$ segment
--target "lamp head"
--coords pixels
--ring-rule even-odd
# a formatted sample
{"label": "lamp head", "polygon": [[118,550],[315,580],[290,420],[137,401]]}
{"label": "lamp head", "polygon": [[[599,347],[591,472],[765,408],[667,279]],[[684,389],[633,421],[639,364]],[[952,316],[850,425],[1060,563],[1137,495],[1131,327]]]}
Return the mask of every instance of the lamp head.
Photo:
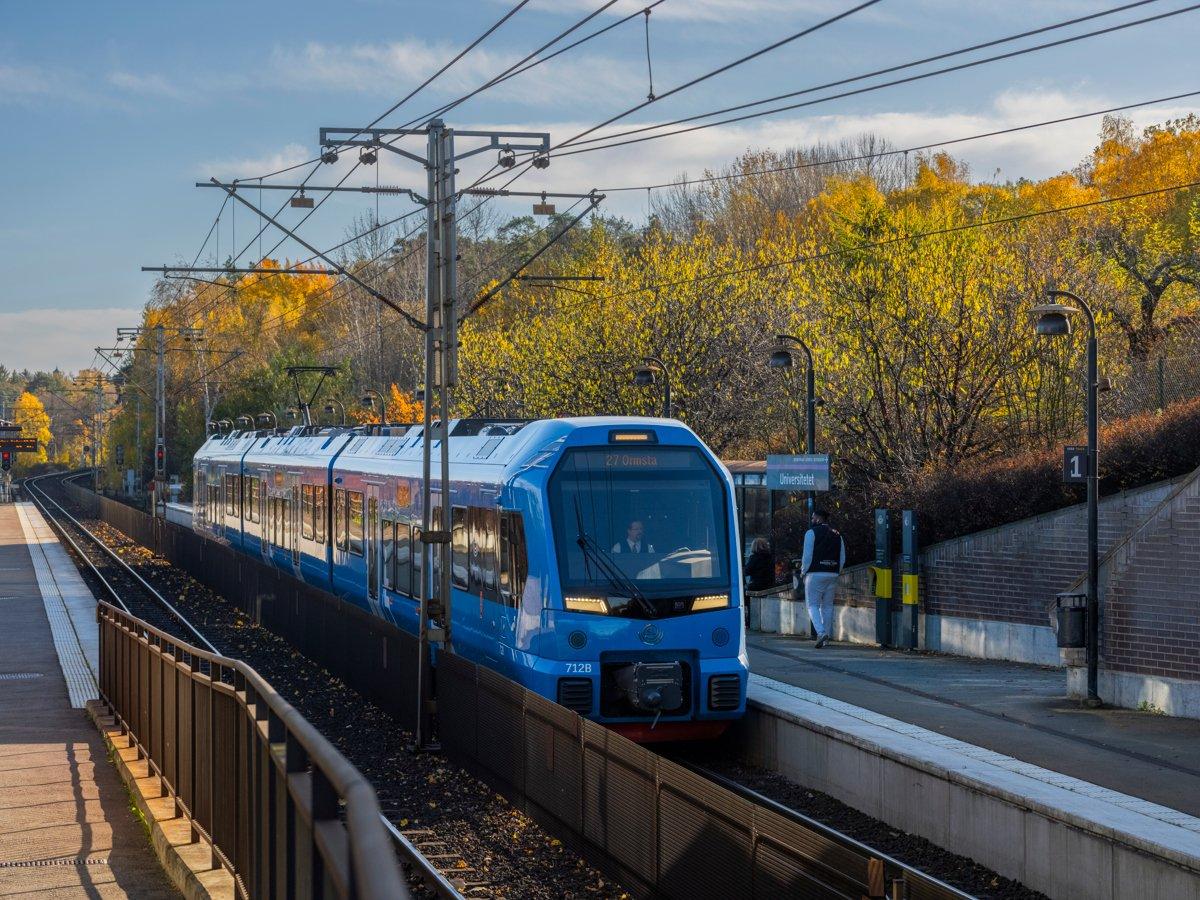
{"label": "lamp head", "polygon": [[324,408],[324,412],[331,414],[335,411],[335,406],[331,403],[327,403]]}
{"label": "lamp head", "polygon": [[373,395],[367,394],[361,397],[361,403],[368,408],[373,408],[374,404],[374,400]]}
{"label": "lamp head", "polygon": [[1036,315],[1035,329],[1037,334],[1043,336],[1057,336],[1070,335],[1072,331],[1071,316],[1079,311],[1075,308],[1067,305],[1056,303],[1048,303],[1035,306],[1031,311]]}
{"label": "lamp head", "polygon": [[655,373],[653,369],[647,366],[640,366],[634,370],[634,385],[642,387],[652,386],[655,382]]}
{"label": "lamp head", "polygon": [[772,351],[768,361],[768,367],[782,369],[792,367],[794,363],[791,352],[788,349],[780,347]]}
{"label": "lamp head", "polygon": [[292,407],[287,410],[287,414],[289,419],[294,421],[298,419],[299,413],[296,408]]}

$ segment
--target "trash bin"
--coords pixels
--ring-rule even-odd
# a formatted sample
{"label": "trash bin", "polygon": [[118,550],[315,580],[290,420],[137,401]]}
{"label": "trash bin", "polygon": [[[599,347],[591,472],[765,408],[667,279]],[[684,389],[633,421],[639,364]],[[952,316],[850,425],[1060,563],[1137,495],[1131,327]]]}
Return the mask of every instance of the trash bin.
{"label": "trash bin", "polygon": [[1086,646],[1087,594],[1065,592],[1056,595],[1057,641],[1057,646],[1061,648],[1082,648]]}

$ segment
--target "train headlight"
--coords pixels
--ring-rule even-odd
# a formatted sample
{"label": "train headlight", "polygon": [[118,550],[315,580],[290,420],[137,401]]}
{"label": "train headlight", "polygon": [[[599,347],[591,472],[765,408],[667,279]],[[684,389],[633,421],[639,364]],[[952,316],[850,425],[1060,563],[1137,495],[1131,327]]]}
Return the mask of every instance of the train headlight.
{"label": "train headlight", "polygon": [[701,611],[728,607],[730,603],[730,599],[728,594],[716,594],[712,595],[705,595],[694,598],[691,607],[691,611]]}
{"label": "train headlight", "polygon": [[609,612],[605,598],[593,596],[565,596],[564,601],[565,608],[570,611],[605,614]]}

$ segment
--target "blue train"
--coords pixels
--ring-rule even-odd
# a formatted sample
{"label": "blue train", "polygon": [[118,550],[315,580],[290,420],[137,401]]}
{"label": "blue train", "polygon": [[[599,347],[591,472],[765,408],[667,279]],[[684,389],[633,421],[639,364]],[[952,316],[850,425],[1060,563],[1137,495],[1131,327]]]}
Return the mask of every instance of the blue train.
{"label": "blue train", "polygon": [[[434,523],[447,511],[452,543],[451,635],[457,652],[638,741],[714,738],[744,713],[748,669],[744,638],[742,583],[732,481],[723,465],[689,428],[672,420],[595,417],[518,422],[461,420],[450,423],[450,485],[434,484]],[[362,606],[412,633],[417,631],[420,578],[438,583],[437,572],[423,573],[420,554],[422,427],[377,425],[354,428],[295,428],[285,432],[238,432],[210,437],[194,458],[193,528]]]}

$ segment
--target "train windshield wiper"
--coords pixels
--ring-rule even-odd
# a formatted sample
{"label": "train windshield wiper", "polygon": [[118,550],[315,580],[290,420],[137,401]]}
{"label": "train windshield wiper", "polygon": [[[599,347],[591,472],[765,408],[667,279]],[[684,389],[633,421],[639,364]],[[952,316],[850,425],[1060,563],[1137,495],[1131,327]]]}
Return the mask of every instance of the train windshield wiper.
{"label": "train windshield wiper", "polygon": [[605,578],[614,592],[631,600],[648,616],[656,617],[658,613],[657,609],[637,586],[635,582],[624,574],[608,554],[584,529],[581,511],[577,497],[575,503],[576,509],[578,534],[576,541],[582,552],[588,577],[591,578],[591,568],[593,564]]}

